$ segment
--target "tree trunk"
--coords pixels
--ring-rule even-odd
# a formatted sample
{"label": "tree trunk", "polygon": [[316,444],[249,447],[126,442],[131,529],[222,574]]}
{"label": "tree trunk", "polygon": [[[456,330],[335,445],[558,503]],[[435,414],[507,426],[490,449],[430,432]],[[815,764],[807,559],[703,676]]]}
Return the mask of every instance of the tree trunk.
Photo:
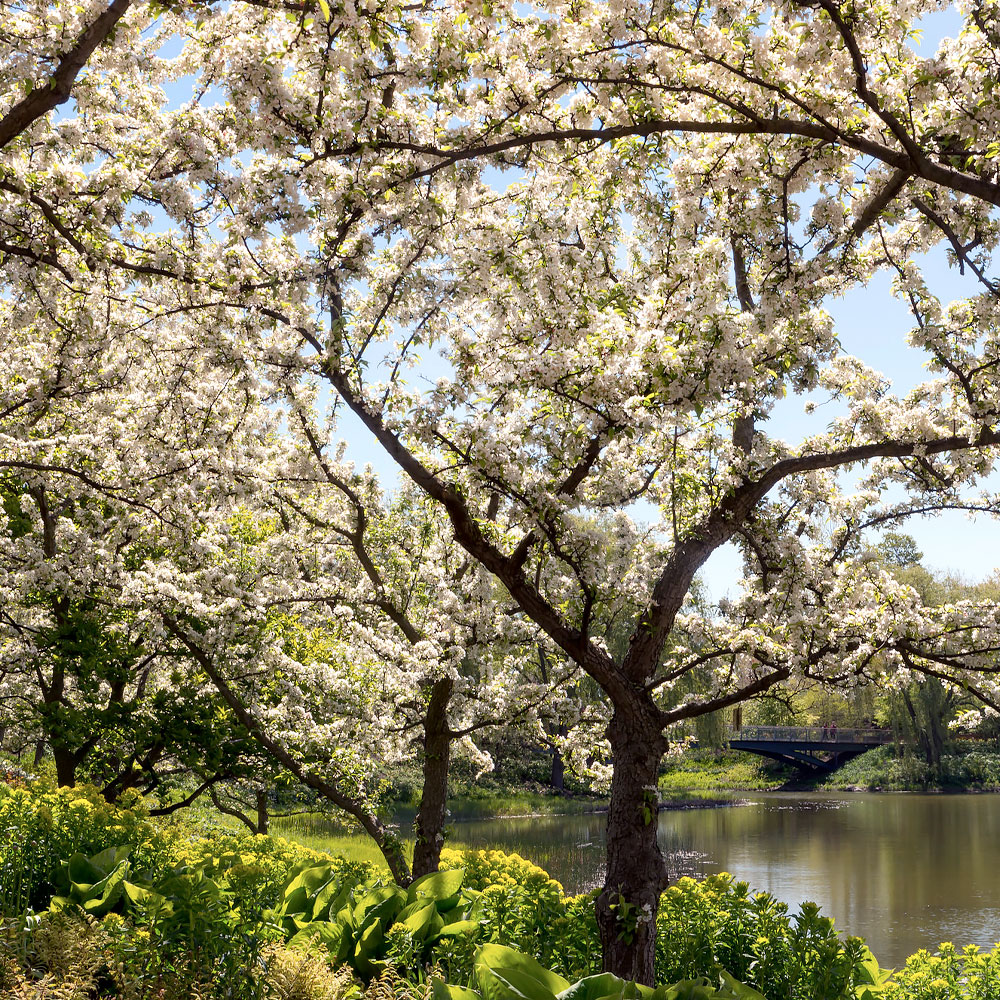
{"label": "tree trunk", "polygon": [[77,763],[77,755],[58,744],[52,744],[53,755],[56,771],[57,783],[59,787],[73,787],[75,783],[75,774]]}
{"label": "tree trunk", "polygon": [[[561,793],[565,791],[565,763],[561,755],[558,744],[553,742],[551,746],[552,758],[551,762],[550,785],[553,789]],[[556,726],[547,726],[546,730],[549,736],[565,737],[567,733],[567,728],[565,724],[560,724]]]}
{"label": "tree trunk", "polygon": [[657,771],[668,745],[658,724],[639,706],[617,708],[607,731],[614,762],[607,830],[607,876],[604,888],[597,901],[596,910],[603,951],[603,969],[625,979],[652,986],[654,982],[656,919],[660,896],[669,880],[666,864],[657,842],[658,810]]}
{"label": "tree trunk", "polygon": [[550,784],[553,789],[561,793],[565,790],[565,765],[562,757],[557,747],[552,747],[552,764],[551,769]]}
{"label": "tree trunk", "polygon": [[438,870],[444,839],[444,830],[447,814],[447,790],[452,736],[448,724],[447,711],[454,684],[450,678],[443,678],[434,683],[424,720],[424,743],[423,782],[420,805],[415,820],[416,841],[414,848],[412,871],[413,879]]}
{"label": "tree trunk", "polygon": [[259,789],[255,792],[257,821],[256,824],[256,833],[262,835],[267,835],[269,827],[269,817],[267,795],[266,791]]}

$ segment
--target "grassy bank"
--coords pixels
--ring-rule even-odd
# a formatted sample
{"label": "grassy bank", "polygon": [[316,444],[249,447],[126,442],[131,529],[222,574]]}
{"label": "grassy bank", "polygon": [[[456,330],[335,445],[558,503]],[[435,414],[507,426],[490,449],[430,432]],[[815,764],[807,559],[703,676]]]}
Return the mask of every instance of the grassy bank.
{"label": "grassy bank", "polygon": [[[606,798],[589,795],[563,795],[533,791],[518,791],[468,790],[449,797],[448,808],[452,821],[464,821],[536,815],[560,815],[592,812],[607,806]],[[411,822],[418,808],[418,802],[412,799],[389,805],[394,819],[401,827]]]}
{"label": "grassy bank", "polygon": [[[578,814],[599,811],[606,808],[606,800],[591,796],[560,796],[537,793],[491,793],[459,797],[448,801],[451,820],[458,825],[448,839],[449,846],[463,847],[460,822],[516,817]],[[274,817],[270,829],[275,835],[289,839],[310,849],[344,857],[352,861],[369,863],[384,871],[386,867],[383,857],[368,836],[353,831],[342,822],[319,813],[305,813],[287,817]],[[392,822],[397,827],[408,857],[412,857],[413,843],[412,826],[417,807],[414,802],[396,803],[392,811]]]}
{"label": "grassy bank", "polygon": [[661,774],[658,784],[662,796],[672,797],[680,793],[740,790],[769,790],[778,788],[797,775],[795,770],[765,759],[738,752],[696,749],[687,751],[680,757],[669,759],[666,770]]}

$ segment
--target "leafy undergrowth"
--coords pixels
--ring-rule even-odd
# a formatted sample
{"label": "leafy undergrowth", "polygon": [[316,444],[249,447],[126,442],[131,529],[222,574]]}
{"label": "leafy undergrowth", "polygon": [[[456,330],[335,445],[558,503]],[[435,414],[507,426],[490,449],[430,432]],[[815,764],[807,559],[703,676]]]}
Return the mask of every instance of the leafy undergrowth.
{"label": "leafy undergrowth", "polygon": [[[528,860],[496,851],[444,851],[442,870],[402,889],[378,875],[370,865],[325,855],[276,838],[220,831],[208,835],[151,822],[136,798],[111,807],[93,790],[0,787],[0,996],[29,1000],[120,998],[136,1000],[650,1000],[1000,1000],[1000,953],[958,952],[945,945],[939,957],[918,952],[896,976],[883,971],[859,938],[842,938],[814,904],[804,903],[798,911],[725,875],[679,881],[663,895],[657,920],[656,991],[602,974],[593,895],[567,898],[560,885]],[[621,934],[634,934],[640,914],[621,906]]]}
{"label": "leafy undergrowth", "polygon": [[948,790],[969,789],[973,790],[1000,789],[1000,752],[972,743],[956,746],[953,752],[942,756],[940,772],[936,771],[907,748],[900,754],[894,745],[876,747],[850,761],[824,781],[822,787],[839,789],[902,790],[912,791],[937,789]]}

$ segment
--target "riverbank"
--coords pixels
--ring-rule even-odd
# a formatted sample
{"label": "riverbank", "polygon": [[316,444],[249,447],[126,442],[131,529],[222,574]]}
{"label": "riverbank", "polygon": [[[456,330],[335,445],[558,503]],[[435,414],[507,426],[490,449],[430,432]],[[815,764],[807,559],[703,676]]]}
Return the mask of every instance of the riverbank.
{"label": "riverbank", "polygon": [[737,751],[701,749],[691,750],[670,761],[657,783],[662,797],[668,798],[691,793],[746,791],[918,791],[969,792],[1000,791],[1000,748],[995,743],[975,742],[956,742],[942,758],[939,772],[929,766],[914,748],[891,744],[873,748],[826,776],[808,774],[795,768]]}
{"label": "riverbank", "polygon": [[814,786],[818,790],[983,792],[1000,791],[1000,749],[981,743],[958,743],[942,756],[940,770],[934,769],[911,748],[888,745],[874,748],[857,757]]}
{"label": "riverbank", "polygon": [[672,798],[695,792],[742,791],[760,791],[781,789],[800,774],[794,769],[766,759],[737,751],[704,749],[693,749],[685,752],[682,756],[670,758],[658,781],[658,787],[663,798]]}
{"label": "riverbank", "polygon": [[[521,793],[485,791],[477,795],[464,794],[449,798],[449,824],[457,824],[446,829],[448,846],[466,847],[461,836],[461,825],[468,823],[586,815],[607,812],[607,798],[578,794],[563,795],[534,792]],[[314,850],[343,856],[349,860],[371,864],[382,870],[388,870],[384,859],[369,837],[355,831],[344,822],[320,813],[301,813],[287,817],[275,816],[271,823],[271,832]],[[390,822],[397,830],[407,855],[412,856],[413,843],[413,822],[418,806],[413,800],[389,803]]]}

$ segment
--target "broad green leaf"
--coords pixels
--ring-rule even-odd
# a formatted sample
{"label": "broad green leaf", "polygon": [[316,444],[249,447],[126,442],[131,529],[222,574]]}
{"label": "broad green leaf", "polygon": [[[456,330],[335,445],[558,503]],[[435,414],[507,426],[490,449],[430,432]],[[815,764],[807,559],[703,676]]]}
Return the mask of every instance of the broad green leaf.
{"label": "broad green leaf", "polygon": [[439,979],[433,980],[432,995],[433,1000],[482,1000],[479,994],[472,990],[446,983]]}
{"label": "broad green leaf", "polygon": [[724,989],[728,991],[737,1000],[767,1000],[762,994],[746,984],[739,981],[724,969],[720,971]]}
{"label": "broad green leaf", "polygon": [[124,883],[129,870],[129,864],[127,860],[123,860],[118,865],[105,879],[90,888],[88,896],[83,902],[83,909],[95,916],[103,916],[111,910],[122,896]]}
{"label": "broad green leaf", "polygon": [[354,922],[359,932],[364,932],[372,923],[377,923],[384,928],[388,927],[401,909],[406,897],[401,889],[393,885],[371,891],[356,905],[353,912]]}
{"label": "broad green leaf", "polygon": [[300,885],[286,895],[281,905],[279,913],[290,916],[306,914],[307,910],[311,909],[309,901],[308,891],[305,887]]}
{"label": "broad green leaf", "polygon": [[366,957],[373,957],[384,942],[384,933],[383,929],[379,923],[375,922],[370,925],[361,935],[358,940],[355,951],[356,955],[362,955]]}
{"label": "broad green leaf", "polygon": [[104,874],[108,874],[131,855],[131,847],[127,845],[115,847],[110,847],[89,858],[90,863]]}
{"label": "broad green leaf", "polygon": [[518,968],[499,967],[490,970],[493,976],[509,990],[509,996],[526,1000],[555,1000],[555,994],[537,978],[533,975]]}
{"label": "broad green leaf", "polygon": [[346,952],[351,937],[349,929],[344,921],[332,921],[318,920],[306,924],[295,934],[289,940],[288,944],[293,946],[307,941],[317,940],[321,942],[333,956],[339,956],[342,950]]}
{"label": "broad green leaf", "polygon": [[421,897],[428,897],[438,901],[448,901],[461,889],[465,874],[465,869],[447,869],[430,873],[415,881],[410,885],[407,891],[407,901],[412,902]]}
{"label": "broad green leaf", "polygon": [[335,921],[339,914],[343,914],[344,919],[348,920],[351,915],[351,908],[347,904],[354,886],[349,883],[342,886],[327,904],[325,910],[321,909],[318,897],[316,906],[314,910],[314,919]]}
{"label": "broad green leaf", "polygon": [[138,906],[149,907],[155,907],[165,916],[172,914],[173,910],[172,904],[160,893],[133,883],[126,880],[122,885],[126,896],[130,902]]}
{"label": "broad green leaf", "polygon": [[334,898],[338,896],[342,890],[342,886],[339,880],[331,877],[315,894],[313,901],[312,912],[313,919],[324,919],[325,914]]}
{"label": "broad green leaf", "polygon": [[307,898],[313,896],[333,878],[333,870],[331,864],[322,864],[307,867],[294,876],[286,885],[282,894],[286,898],[300,888],[304,889]]}
{"label": "broad green leaf", "polygon": [[435,903],[431,901],[423,907],[410,915],[400,923],[418,940],[427,940],[437,935],[442,929],[444,925],[441,917],[437,910]]}
{"label": "broad green leaf", "polygon": [[[435,935],[434,940],[449,937],[460,936],[474,933],[480,929],[481,925],[479,921],[475,920],[460,919],[447,924]],[[587,996],[586,1000],[593,1000]]]}
{"label": "broad green leaf", "polygon": [[724,1000],[723,996],[703,978],[698,979],[682,980],[670,985],[658,987],[652,995],[653,1000]]}
{"label": "broad green leaf", "polygon": [[[476,953],[474,961],[474,976],[476,984],[485,1000],[511,1000],[525,995],[520,987],[516,989],[509,985],[511,971],[525,975],[535,982],[537,995],[548,1000],[547,995],[555,995],[567,989],[570,984],[566,979],[544,968],[532,957],[499,944],[488,943],[481,946]],[[505,982],[499,979],[495,972],[505,972]]]}
{"label": "broad green leaf", "polygon": [[589,976],[573,984],[567,989],[558,994],[558,1000],[601,1000],[601,998],[624,996],[626,981],[609,972],[596,975]]}

